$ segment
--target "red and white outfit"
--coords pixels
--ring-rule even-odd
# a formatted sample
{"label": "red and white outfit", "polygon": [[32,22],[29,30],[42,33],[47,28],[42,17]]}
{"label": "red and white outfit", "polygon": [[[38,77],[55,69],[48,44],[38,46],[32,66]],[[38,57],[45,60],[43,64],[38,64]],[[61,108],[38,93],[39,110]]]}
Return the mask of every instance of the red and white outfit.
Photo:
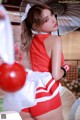
{"label": "red and white outfit", "polygon": [[[50,110],[54,108],[55,109],[57,104],[58,107],[61,103],[61,101],[57,102],[56,103],[56,98],[59,99],[58,93],[60,85],[59,86],[59,82],[55,82],[55,80],[54,80],[49,72],[34,72],[31,70],[26,69],[26,72],[28,72],[28,75],[27,76],[25,85],[19,90],[15,92],[5,92],[4,99],[4,109],[7,110],[16,111],[20,112],[21,109],[26,112],[29,112],[33,115],[31,116],[36,116],[40,114],[44,114],[43,113],[48,111],[49,107],[50,109]],[[43,109],[43,105],[45,107],[47,107],[47,109]],[[51,103],[49,106],[49,102],[51,102]]]}
{"label": "red and white outfit", "polygon": [[[32,69],[33,71],[37,71],[42,72],[43,75],[45,71],[46,73],[49,75],[40,79],[38,79],[39,83],[39,85],[36,90],[35,101],[36,99],[37,104],[33,106],[29,107],[25,107],[25,108],[21,110],[24,112],[30,112],[33,117],[38,116],[44,114],[61,106],[61,101],[59,93],[59,88],[60,84],[59,81],[55,81],[54,78],[53,79],[50,73],[51,71],[51,59],[48,57],[44,44],[45,37],[46,38],[51,34],[38,34],[34,36],[32,42],[30,50],[30,53],[32,65]],[[64,58],[62,54],[62,63],[61,63],[63,67],[64,62]]]}
{"label": "red and white outfit", "polygon": [[[33,115],[31,116],[36,116],[41,115],[59,107],[60,105],[61,107],[61,101],[60,96],[58,90],[59,92],[59,85],[60,87],[59,81],[55,81],[52,77],[50,73],[51,71],[51,60],[48,56],[46,52],[45,45],[44,47],[44,42],[45,38],[49,36],[49,34],[45,34],[41,35],[35,35],[33,38],[31,48],[31,56],[32,66],[32,70],[28,70],[27,68],[26,72],[28,72],[28,75],[27,75],[25,84],[22,89],[19,90],[15,92],[5,92],[4,99],[4,108],[5,110],[20,111],[29,112]],[[6,22],[7,28],[9,28],[7,34],[5,32],[5,36],[2,34],[2,38],[4,38],[6,44],[7,36],[9,36],[8,40],[10,44],[11,45],[5,44],[5,47],[0,46],[2,52],[1,56],[2,55],[3,60],[7,63],[12,63],[14,62],[13,41],[11,28],[9,24],[8,25],[7,23],[9,23],[7,19],[6,18],[7,24]],[[3,46],[4,46],[4,42],[1,38],[1,42]],[[3,53],[6,53],[7,57],[6,56],[5,58]],[[7,18],[7,16],[5,17]],[[5,29],[3,30],[5,31]],[[2,29],[1,32],[2,33]],[[7,54],[6,52],[7,50]],[[5,49],[2,49],[3,48]],[[10,49],[7,49],[8,48]],[[39,72],[36,72],[37,71]]]}
{"label": "red and white outfit", "polygon": [[[18,111],[19,113],[22,109],[22,111],[31,113],[31,114],[33,117],[38,116],[44,114],[61,106],[61,101],[59,93],[60,84],[58,80],[56,81],[55,81],[50,72],[51,72],[51,60],[48,56],[45,48],[44,43],[45,38],[49,36],[49,34],[44,34],[42,35],[35,35],[32,41],[30,52],[32,64],[32,70],[26,69],[26,72],[28,72],[28,75],[27,75],[25,84],[22,89],[19,90],[15,92],[11,93],[5,93],[4,100],[4,109],[7,110]],[[63,54],[62,57],[62,67],[64,62]]]}

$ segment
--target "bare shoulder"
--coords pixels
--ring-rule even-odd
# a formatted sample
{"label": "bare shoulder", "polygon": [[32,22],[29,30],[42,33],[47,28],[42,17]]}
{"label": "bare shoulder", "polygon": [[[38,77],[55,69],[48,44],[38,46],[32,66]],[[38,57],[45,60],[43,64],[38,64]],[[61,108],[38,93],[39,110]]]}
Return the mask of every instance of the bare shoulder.
{"label": "bare shoulder", "polygon": [[49,44],[48,45],[49,47],[49,45],[53,47],[55,44],[60,44],[61,42],[61,37],[59,36],[51,35],[46,39],[45,40],[45,45]]}
{"label": "bare shoulder", "polygon": [[60,48],[61,44],[61,40],[60,36],[56,36],[50,35],[49,37],[45,39],[44,44],[48,55],[51,59],[51,52],[55,50],[56,48]]}
{"label": "bare shoulder", "polygon": [[61,40],[61,37],[59,36],[54,35],[50,35],[48,38],[48,40],[55,41]]}

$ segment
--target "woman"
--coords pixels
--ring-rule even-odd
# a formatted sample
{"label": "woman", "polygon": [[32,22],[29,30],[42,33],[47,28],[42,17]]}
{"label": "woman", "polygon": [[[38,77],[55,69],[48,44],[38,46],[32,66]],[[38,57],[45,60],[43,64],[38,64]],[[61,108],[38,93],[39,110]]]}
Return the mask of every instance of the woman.
{"label": "woman", "polygon": [[[26,50],[28,54],[29,55],[29,51],[30,52],[30,56],[29,56],[27,56],[28,60],[30,59],[30,65],[32,70],[34,71],[45,72],[49,72],[51,73],[53,78],[52,81],[55,82],[55,83],[50,90],[52,91],[48,91],[49,94],[44,93],[46,92],[42,92],[43,96],[46,96],[40,101],[39,102],[38,100],[37,105],[27,108],[24,108],[20,113],[23,119],[27,120],[27,118],[29,118],[33,119],[33,118],[37,119],[48,120],[63,120],[62,110],[61,105],[61,101],[59,93],[59,91],[57,91],[57,94],[52,97],[51,98],[51,94],[54,94],[57,88],[59,88],[59,79],[66,76],[66,69],[63,69],[65,68],[61,66],[64,66],[64,59],[61,48],[61,40],[60,36],[51,35],[51,33],[57,30],[58,28],[58,24],[57,26],[56,19],[54,13],[49,6],[45,5],[33,5],[35,6],[31,7],[28,13],[26,18],[23,22],[23,26],[22,37],[22,41],[23,45],[27,48]],[[49,84],[49,82],[48,81],[47,85]],[[36,94],[36,98],[37,100],[37,96]],[[41,97],[42,99],[42,94]],[[47,86],[46,87],[47,90]],[[30,117],[34,117],[32,118]],[[45,79],[44,80],[45,82]],[[37,95],[37,92],[36,93]],[[50,99],[47,99],[48,98]]]}

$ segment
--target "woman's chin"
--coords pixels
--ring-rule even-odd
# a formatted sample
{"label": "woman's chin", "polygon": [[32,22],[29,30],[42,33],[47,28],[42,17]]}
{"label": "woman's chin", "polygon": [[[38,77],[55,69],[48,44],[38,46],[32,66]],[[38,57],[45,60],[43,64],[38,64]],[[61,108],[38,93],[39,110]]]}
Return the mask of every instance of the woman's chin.
{"label": "woman's chin", "polygon": [[51,32],[55,32],[59,29],[56,29]]}

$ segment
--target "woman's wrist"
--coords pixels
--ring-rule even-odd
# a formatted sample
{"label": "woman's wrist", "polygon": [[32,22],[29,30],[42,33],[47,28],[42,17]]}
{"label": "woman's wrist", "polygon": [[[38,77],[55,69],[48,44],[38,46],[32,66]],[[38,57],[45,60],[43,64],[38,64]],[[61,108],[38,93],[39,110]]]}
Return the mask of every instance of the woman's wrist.
{"label": "woman's wrist", "polygon": [[68,64],[64,64],[61,68],[62,69],[64,73],[63,77],[66,77],[66,75],[70,68]]}
{"label": "woman's wrist", "polygon": [[64,73],[62,77],[64,77],[62,78],[66,77],[66,69],[63,67],[60,68],[62,69]]}

